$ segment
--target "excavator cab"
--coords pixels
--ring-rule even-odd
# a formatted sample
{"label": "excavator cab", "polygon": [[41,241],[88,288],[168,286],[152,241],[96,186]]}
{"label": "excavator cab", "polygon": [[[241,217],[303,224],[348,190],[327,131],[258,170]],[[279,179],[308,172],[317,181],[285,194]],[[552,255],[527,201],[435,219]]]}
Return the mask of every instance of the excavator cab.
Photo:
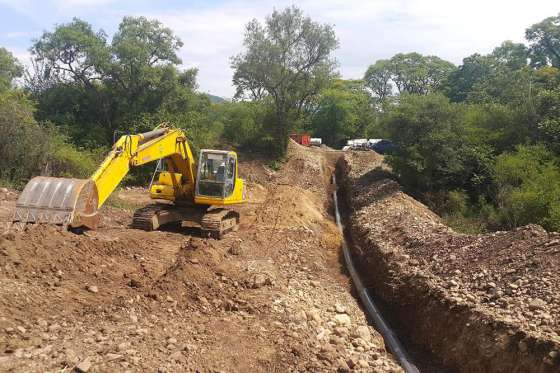
{"label": "excavator cab", "polygon": [[245,199],[244,180],[237,178],[237,157],[236,152],[204,149],[200,152],[195,185],[190,185],[181,173],[173,172],[166,170],[160,170],[157,181],[151,186],[150,195],[151,199],[161,199],[175,201],[186,200],[201,205],[213,205],[220,206],[230,204],[241,203]]}
{"label": "excavator cab", "polygon": [[209,205],[222,205],[238,203],[244,199],[244,185],[243,180],[238,178],[237,160],[237,156],[235,152],[215,150],[203,149],[200,154],[197,173],[195,193],[195,203]]}

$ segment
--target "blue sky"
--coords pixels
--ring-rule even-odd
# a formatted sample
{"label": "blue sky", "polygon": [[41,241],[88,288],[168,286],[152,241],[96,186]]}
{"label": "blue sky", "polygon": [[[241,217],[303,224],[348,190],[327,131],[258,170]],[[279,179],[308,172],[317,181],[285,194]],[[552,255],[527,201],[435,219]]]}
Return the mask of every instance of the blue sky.
{"label": "blue sky", "polygon": [[199,67],[199,90],[231,98],[234,91],[231,82],[232,72],[229,66],[229,57],[241,51],[244,25],[253,18],[262,19],[273,9],[295,4],[314,20],[333,24],[340,42],[340,47],[335,53],[340,65],[340,70],[344,78],[359,78],[374,60],[391,57],[394,53],[415,51],[425,54],[434,54],[457,64],[465,57],[476,52],[487,53],[504,40],[523,41],[524,29],[543,19],[560,13],[560,2],[555,0],[512,1],[500,0],[356,0],[258,1],[253,0],[211,1],[75,0],[0,0],[0,45],[10,50],[25,64],[29,64],[28,49],[34,39],[57,24],[68,22],[76,16],[112,35],[124,15],[132,15],[158,19],[176,32],[185,44],[180,53],[185,67]]}

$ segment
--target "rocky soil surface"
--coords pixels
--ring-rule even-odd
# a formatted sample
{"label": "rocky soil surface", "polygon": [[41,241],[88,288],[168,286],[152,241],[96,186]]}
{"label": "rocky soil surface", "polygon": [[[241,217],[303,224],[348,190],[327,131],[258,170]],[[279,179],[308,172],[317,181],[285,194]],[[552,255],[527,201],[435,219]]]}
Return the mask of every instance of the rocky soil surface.
{"label": "rocky soil surface", "polygon": [[408,337],[434,352],[453,370],[468,372],[560,372],[560,270],[560,234],[546,231],[539,226],[526,226],[511,232],[499,232],[482,235],[465,235],[453,231],[425,206],[400,191],[399,186],[384,167],[382,157],[372,152],[350,152],[339,164],[339,173],[345,180],[343,191],[348,208],[348,221],[354,244],[354,253],[361,262],[362,272],[376,293],[388,303]]}
{"label": "rocky soil surface", "polygon": [[[401,370],[386,350],[380,336],[367,322],[351,291],[351,286],[340,263],[340,237],[328,211],[329,163],[332,158],[322,150],[305,149],[292,143],[287,161],[278,172],[257,161],[242,162],[241,171],[249,182],[249,203],[241,208],[242,222],[240,229],[221,240],[202,239],[192,230],[145,232],[129,228],[132,213],[131,206],[147,203],[145,191],[135,189],[120,191],[117,203],[103,209],[104,227],[78,235],[51,227],[33,226],[22,232],[6,232],[0,238],[0,371],[83,372],[126,371],[258,372],[317,371],[397,372]],[[0,190],[0,222],[11,220],[17,192]]]}

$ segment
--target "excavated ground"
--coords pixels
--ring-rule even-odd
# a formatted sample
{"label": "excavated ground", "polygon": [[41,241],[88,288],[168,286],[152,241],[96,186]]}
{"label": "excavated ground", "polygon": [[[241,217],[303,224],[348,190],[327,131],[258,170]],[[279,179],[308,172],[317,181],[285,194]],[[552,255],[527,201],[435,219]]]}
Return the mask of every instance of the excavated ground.
{"label": "excavated ground", "polygon": [[[329,166],[337,156],[322,150],[306,149],[291,143],[288,160],[277,173],[257,161],[241,163],[241,171],[248,182],[250,203],[240,208],[242,223],[240,229],[220,241],[198,238],[195,231],[145,232],[129,228],[132,211],[113,207],[103,208],[104,227],[81,235],[42,226],[29,227],[25,232],[7,232],[0,237],[0,371],[147,371],[170,372],[181,371],[214,372],[359,371],[402,371],[386,351],[380,335],[368,325],[360,308],[351,294],[351,285],[340,263],[340,236],[328,212]],[[0,221],[6,223],[12,215],[17,193],[0,190]],[[147,202],[145,190],[134,189],[121,192],[118,201],[121,206],[140,206]]]}
{"label": "excavated ground", "polygon": [[560,295],[558,291],[560,284],[560,234],[546,231],[537,226],[526,226],[510,232],[499,232],[482,235],[465,235],[453,231],[425,206],[400,191],[398,185],[384,166],[382,157],[373,152],[351,152],[338,162],[338,179],[344,181],[340,193],[346,202],[349,233],[353,241],[353,254],[357,258],[362,274],[377,297],[386,303],[387,309],[406,339],[439,357],[450,371],[471,372],[560,372]]}

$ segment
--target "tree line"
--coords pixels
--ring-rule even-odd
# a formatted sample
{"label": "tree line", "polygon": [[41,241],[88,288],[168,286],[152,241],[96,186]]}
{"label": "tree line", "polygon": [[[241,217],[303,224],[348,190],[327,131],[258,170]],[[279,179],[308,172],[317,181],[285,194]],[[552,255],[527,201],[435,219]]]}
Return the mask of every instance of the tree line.
{"label": "tree line", "polygon": [[[366,72],[364,80],[382,107],[379,116],[381,130],[397,144],[397,150],[387,159],[407,190],[417,196],[460,228],[473,231],[511,229],[525,224],[536,223],[553,230],[560,230],[560,58],[560,16],[548,18],[526,29],[526,44],[506,41],[487,55],[474,54],[465,58],[460,66],[451,68],[436,62],[435,67],[430,68],[431,59],[422,60],[419,55],[412,58],[415,62],[406,69],[399,67],[402,56],[375,63]],[[406,71],[403,85],[383,97],[376,93],[380,88],[380,76],[389,75],[388,84],[402,80],[402,71]],[[418,90],[417,82],[425,82],[426,89]]]}
{"label": "tree line", "polygon": [[[263,22],[254,20],[246,25],[242,50],[230,59],[236,91],[233,101],[213,102],[208,95],[198,92],[196,69],[182,69],[178,52],[183,44],[173,31],[156,20],[125,16],[112,37],[77,18],[43,33],[30,47],[32,66],[26,70],[6,49],[0,49],[0,126],[4,135],[0,150],[0,180],[20,184],[36,172],[57,175],[86,175],[119,134],[149,130],[157,123],[168,122],[185,129],[194,148],[230,145],[245,152],[256,152],[278,160],[284,156],[290,131],[305,131],[322,138],[325,144],[340,148],[348,138],[389,138],[397,147],[386,159],[406,190],[428,204],[459,228],[474,231],[510,228],[529,223],[539,223],[549,229],[560,229],[560,15],[548,18],[526,29],[526,43],[504,42],[487,55],[475,54],[465,57],[459,67],[439,57],[411,52],[372,62],[360,80],[343,80],[338,71],[338,64],[333,55],[339,43],[332,25],[315,22],[295,6],[273,11]],[[144,182],[145,172],[138,172],[133,181]]]}

